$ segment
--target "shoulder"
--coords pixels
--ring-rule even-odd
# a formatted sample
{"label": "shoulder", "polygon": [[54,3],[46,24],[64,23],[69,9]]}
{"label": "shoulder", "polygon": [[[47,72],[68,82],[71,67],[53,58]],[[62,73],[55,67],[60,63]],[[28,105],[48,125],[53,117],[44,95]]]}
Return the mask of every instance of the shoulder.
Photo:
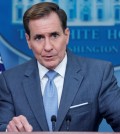
{"label": "shoulder", "polygon": [[91,71],[96,70],[100,70],[98,71],[102,70],[101,71],[107,68],[109,69],[113,68],[113,66],[111,62],[99,59],[92,58],[79,56],[74,54],[73,53],[69,51],[68,54],[68,62],[72,62],[71,63],[76,65],[74,66],[79,66],[81,68],[85,70],[93,70]]}
{"label": "shoulder", "polygon": [[14,77],[18,77],[18,79],[21,75],[25,74],[25,72],[29,69],[30,70],[34,68],[36,68],[37,62],[35,59],[32,59],[22,64],[18,65],[17,66],[7,70],[2,73],[3,76],[8,77],[12,77],[10,78]]}

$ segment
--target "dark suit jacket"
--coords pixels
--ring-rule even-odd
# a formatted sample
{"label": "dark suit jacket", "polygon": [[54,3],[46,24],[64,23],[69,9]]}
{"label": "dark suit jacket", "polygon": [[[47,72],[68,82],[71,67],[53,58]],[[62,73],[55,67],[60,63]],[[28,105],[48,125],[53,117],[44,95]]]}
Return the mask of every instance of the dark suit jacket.
{"label": "dark suit jacket", "polygon": [[[110,63],[102,61],[85,58],[78,57],[68,52],[68,59],[65,77],[62,95],[58,113],[56,125],[56,131],[66,131],[66,115],[71,115],[70,131],[97,131],[100,123],[104,117],[107,121],[115,131],[120,131],[120,89],[117,85],[116,79],[113,75],[114,71]],[[15,68],[4,72],[0,77],[0,131],[6,131],[6,126],[11,119],[15,116],[24,115],[33,127],[33,131],[48,131],[48,127],[45,114],[42,95],[41,91],[40,82],[38,71],[37,63],[34,58],[26,63]]]}

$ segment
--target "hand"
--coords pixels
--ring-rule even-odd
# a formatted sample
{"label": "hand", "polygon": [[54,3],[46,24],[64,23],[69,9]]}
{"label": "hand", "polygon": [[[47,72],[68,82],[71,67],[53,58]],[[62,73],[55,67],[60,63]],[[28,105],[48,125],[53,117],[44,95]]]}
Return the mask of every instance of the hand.
{"label": "hand", "polygon": [[21,115],[17,117],[13,117],[13,118],[9,123],[7,126],[7,132],[32,132],[33,128],[32,127],[27,120],[25,116]]}

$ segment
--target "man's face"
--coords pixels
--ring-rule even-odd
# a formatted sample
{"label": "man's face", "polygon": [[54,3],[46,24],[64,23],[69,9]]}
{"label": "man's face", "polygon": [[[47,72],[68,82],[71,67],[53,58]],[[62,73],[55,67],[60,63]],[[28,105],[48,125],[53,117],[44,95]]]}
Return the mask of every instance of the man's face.
{"label": "man's face", "polygon": [[30,36],[30,38],[28,34],[26,34],[26,38],[28,43],[29,48],[32,49],[33,52],[36,58],[39,62],[40,63],[44,66],[49,69],[54,69],[63,59],[65,55],[66,47],[68,43],[69,37],[69,30],[67,27],[63,33],[63,31],[60,21],[56,13],[51,13],[51,14],[42,18],[36,20],[32,20],[29,22]]}

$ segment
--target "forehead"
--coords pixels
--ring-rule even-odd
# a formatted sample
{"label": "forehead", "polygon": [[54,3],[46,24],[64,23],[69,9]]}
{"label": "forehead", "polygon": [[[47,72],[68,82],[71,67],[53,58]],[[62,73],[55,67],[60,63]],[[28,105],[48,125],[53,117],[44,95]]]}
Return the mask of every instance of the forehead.
{"label": "forehead", "polygon": [[52,13],[48,15],[38,19],[34,20],[30,20],[29,24],[30,32],[42,32],[40,33],[45,32],[43,33],[48,32],[52,32],[62,30],[61,22],[57,14],[53,12]]}

